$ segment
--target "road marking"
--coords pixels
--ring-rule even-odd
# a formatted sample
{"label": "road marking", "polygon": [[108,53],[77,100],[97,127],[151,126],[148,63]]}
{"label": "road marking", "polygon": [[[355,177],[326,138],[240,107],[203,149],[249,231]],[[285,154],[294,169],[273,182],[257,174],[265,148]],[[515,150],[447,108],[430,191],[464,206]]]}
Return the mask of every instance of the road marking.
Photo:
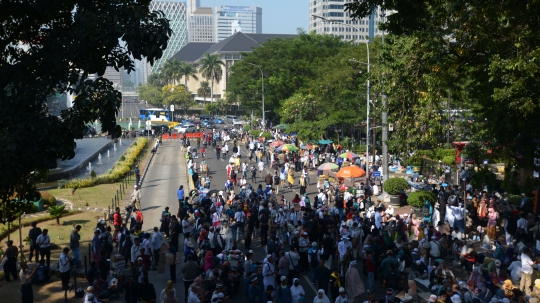
{"label": "road marking", "polygon": [[307,282],[308,284],[311,288],[315,294],[316,295],[318,291],[314,286],[310,280],[307,275],[303,275],[303,276]]}

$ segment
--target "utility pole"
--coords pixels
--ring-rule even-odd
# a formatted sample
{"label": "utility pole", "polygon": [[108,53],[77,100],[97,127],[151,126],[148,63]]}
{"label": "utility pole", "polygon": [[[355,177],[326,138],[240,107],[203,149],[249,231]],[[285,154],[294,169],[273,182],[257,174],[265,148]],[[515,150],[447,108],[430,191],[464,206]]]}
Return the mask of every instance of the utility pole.
{"label": "utility pole", "polygon": [[[383,179],[382,177],[383,182],[387,180],[389,172],[388,163],[388,147],[387,143],[388,137],[388,118],[386,106],[387,104],[387,96],[383,91],[382,98],[382,107],[383,105],[382,114],[382,156],[383,158],[382,162],[383,168]],[[382,31],[382,44],[384,48],[384,31]],[[385,12],[383,11],[381,15],[385,19]],[[383,81],[384,83],[384,78]]]}

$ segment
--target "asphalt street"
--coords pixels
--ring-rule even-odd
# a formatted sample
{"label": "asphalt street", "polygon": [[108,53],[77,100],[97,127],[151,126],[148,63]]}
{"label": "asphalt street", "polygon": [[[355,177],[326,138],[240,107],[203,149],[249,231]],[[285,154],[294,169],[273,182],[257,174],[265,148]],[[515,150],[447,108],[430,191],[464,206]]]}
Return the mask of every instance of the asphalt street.
{"label": "asphalt street", "polygon": [[118,117],[122,118],[135,117],[139,117],[139,110],[145,108],[146,108],[145,103],[141,102],[137,103],[128,103],[124,102],[123,101],[122,106],[119,110],[118,115]]}
{"label": "asphalt street", "polygon": [[[175,214],[178,207],[176,191],[180,185],[188,186],[187,172],[184,154],[180,148],[180,142],[176,140],[164,140],[162,146],[158,148],[157,152],[150,166],[141,188],[142,196],[142,207],[144,215],[144,231],[160,225],[161,213],[166,206],[170,207],[171,213]],[[217,160],[214,149],[209,147],[206,157],[212,179],[211,189],[222,190],[227,179],[226,170],[227,161],[221,159]],[[168,266],[164,274],[158,274],[154,271],[150,271],[150,281],[154,284],[158,297],[170,276]],[[307,302],[312,302],[316,294],[316,290],[309,280],[309,276],[302,276],[300,280],[305,291]],[[250,248],[254,251],[255,260],[262,261],[266,254],[260,244],[260,239],[255,237]],[[177,265],[177,281],[175,285],[179,302],[184,302],[184,288],[180,271],[181,265]],[[316,192],[316,170],[311,170],[311,183],[306,191],[312,200]],[[292,190],[280,189],[279,194],[283,194],[288,201],[292,200],[295,193],[299,193],[299,187],[296,183]],[[241,284],[239,294],[234,297],[232,302],[245,302],[243,282]],[[381,298],[383,293],[381,283],[375,283],[376,298]],[[124,110],[139,108],[141,104],[129,104]],[[264,176],[258,176],[257,184],[252,184],[255,189],[259,183],[264,183]],[[242,145],[242,161],[246,159],[247,152]],[[273,174],[273,169],[265,167],[265,171]],[[238,243],[239,249],[244,249],[243,243]],[[299,177],[299,173],[295,173],[295,181]],[[179,251],[183,251],[183,247],[179,247]],[[200,158],[194,162],[201,162]],[[218,129],[223,128],[222,124]],[[365,299],[365,294],[362,301]]]}

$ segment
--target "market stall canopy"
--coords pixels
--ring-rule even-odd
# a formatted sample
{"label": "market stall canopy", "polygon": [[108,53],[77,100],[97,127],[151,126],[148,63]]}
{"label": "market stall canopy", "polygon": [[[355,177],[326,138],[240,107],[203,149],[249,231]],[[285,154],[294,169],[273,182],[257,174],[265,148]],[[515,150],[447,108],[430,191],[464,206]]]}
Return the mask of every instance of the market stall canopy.
{"label": "market stall canopy", "polygon": [[330,144],[334,141],[330,140],[319,140],[319,142],[317,143],[322,144]]}
{"label": "market stall canopy", "polygon": [[333,163],[324,163],[318,167],[318,170],[327,171],[337,169],[339,169],[339,166]]}
{"label": "market stall canopy", "polygon": [[289,125],[285,124],[280,124],[273,127],[275,129],[285,130],[289,128]]}
{"label": "market stall canopy", "polygon": [[344,167],[340,170],[337,172],[336,176],[342,178],[357,178],[362,177],[366,175],[366,172],[361,168],[357,166],[353,165],[345,167]]}

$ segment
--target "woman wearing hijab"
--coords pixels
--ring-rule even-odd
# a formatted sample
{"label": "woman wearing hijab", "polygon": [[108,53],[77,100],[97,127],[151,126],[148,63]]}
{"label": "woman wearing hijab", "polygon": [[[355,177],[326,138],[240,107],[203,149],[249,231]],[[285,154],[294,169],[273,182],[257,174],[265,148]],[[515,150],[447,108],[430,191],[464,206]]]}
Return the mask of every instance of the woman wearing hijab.
{"label": "woman wearing hijab", "polygon": [[160,302],[164,303],[165,301],[166,303],[166,299],[169,295],[169,291],[170,293],[172,290],[173,298],[176,298],[176,291],[172,280],[168,280],[165,288],[161,291],[160,296]]}
{"label": "woman wearing hijab", "polygon": [[202,268],[204,272],[211,268],[213,259],[213,254],[211,250],[208,250],[205,255],[203,264],[203,268]]}
{"label": "woman wearing hijab", "polygon": [[305,292],[302,286],[300,285],[298,277],[293,279],[293,284],[290,288],[292,299],[291,303],[299,303],[299,299],[305,295]]}
{"label": "woman wearing hijab", "polygon": [[358,270],[356,267],[357,261],[351,261],[345,275],[345,288],[347,291],[348,296],[352,302],[357,302],[359,298],[365,291],[365,287]]}
{"label": "woman wearing hijab", "polygon": [[477,297],[483,302],[481,303],[489,303],[491,300],[493,296],[490,290],[489,290],[484,282],[481,283],[477,293]]}
{"label": "woman wearing hijab", "polygon": [[313,301],[313,303],[331,303],[329,299],[325,294],[325,292],[323,289],[319,289],[316,296],[315,297]]}
{"label": "woman wearing hijab", "polygon": [[469,279],[467,282],[467,283],[470,287],[471,285],[473,289],[478,288],[482,282],[482,276],[480,272],[478,267],[475,267],[472,271]]}
{"label": "woman wearing hijab", "polygon": [[489,208],[488,211],[487,219],[488,219],[486,230],[487,230],[487,234],[490,240],[492,240],[496,239],[496,227],[498,215],[496,211],[492,208]]}

